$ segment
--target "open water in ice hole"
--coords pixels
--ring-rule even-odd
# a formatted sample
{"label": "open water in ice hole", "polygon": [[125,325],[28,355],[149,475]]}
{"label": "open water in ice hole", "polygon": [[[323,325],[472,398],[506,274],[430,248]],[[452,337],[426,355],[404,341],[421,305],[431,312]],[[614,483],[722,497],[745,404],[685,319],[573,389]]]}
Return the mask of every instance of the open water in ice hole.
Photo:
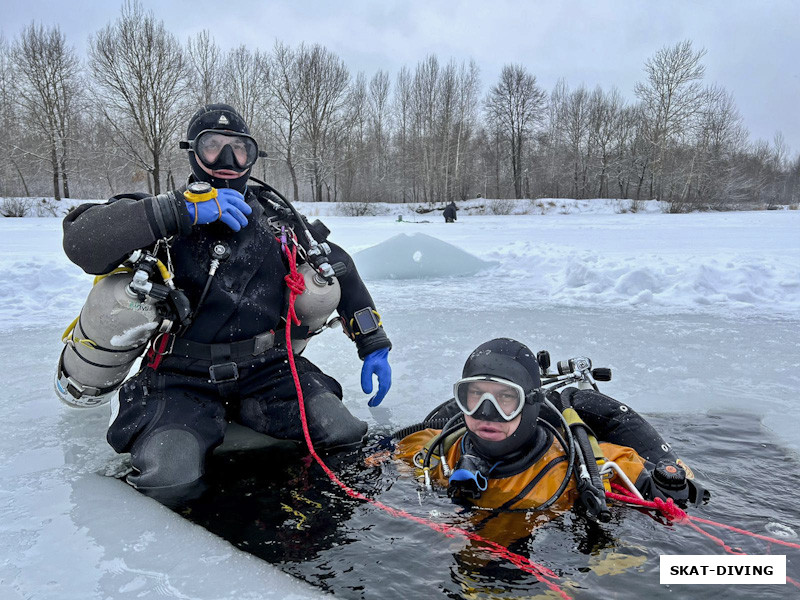
{"label": "open water in ice hole", "polygon": [[[267,450],[217,454],[208,465],[213,489],[201,500],[181,509],[183,516],[288,573],[341,598],[465,598],[552,598],[556,596],[532,576],[459,538],[449,538],[426,527],[389,516],[377,508],[345,496],[308,457],[291,459]],[[491,518],[475,530],[487,537],[509,541],[509,548],[557,572],[560,586],[575,600],[587,598],[717,598],[723,592],[727,598],[797,598],[799,590],[791,585],[665,586],[659,585],[659,554],[722,554],[725,550],[685,526],[667,524],[642,511],[616,506],[610,523],[600,525],[573,511],[538,524],[535,517],[520,512]],[[797,530],[800,502],[797,487],[800,463],[795,452],[772,441],[770,433],[753,416],[709,413],[698,422],[686,422],[680,415],[648,415],[649,420],[687,461],[712,493],[711,503],[689,510],[692,514],[771,536],[769,524],[785,524]],[[327,461],[347,484],[385,503],[434,520],[470,528],[476,513],[465,511],[440,494],[420,499],[415,479],[399,473],[395,463],[367,467],[359,455],[327,457]],[[750,554],[786,554],[788,576],[800,580],[800,551],[768,543],[720,529],[707,527],[711,533]]]}

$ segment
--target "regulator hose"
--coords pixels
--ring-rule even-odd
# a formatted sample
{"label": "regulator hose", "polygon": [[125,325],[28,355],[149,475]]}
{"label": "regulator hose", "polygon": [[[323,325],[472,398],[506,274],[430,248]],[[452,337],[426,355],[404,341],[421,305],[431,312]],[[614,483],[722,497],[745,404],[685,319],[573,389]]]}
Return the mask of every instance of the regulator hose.
{"label": "regulator hose", "polygon": [[565,413],[571,413],[572,419],[566,419],[569,423],[569,429],[574,428],[574,436],[578,446],[578,459],[589,475],[589,481],[582,477],[576,477],[581,500],[587,510],[603,522],[608,522],[611,517],[605,497],[605,493],[592,446],[588,434],[588,429],[576,412],[572,403],[572,395],[576,392],[575,388],[569,388],[560,394],[560,399]]}

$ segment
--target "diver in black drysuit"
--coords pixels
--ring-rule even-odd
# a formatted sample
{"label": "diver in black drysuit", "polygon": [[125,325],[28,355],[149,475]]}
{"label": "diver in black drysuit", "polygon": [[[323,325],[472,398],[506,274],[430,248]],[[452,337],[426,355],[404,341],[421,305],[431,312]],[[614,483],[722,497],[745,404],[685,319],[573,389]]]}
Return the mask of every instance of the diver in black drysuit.
{"label": "diver in black drysuit", "polygon": [[457,207],[452,200],[444,209],[443,216],[446,223],[451,223],[457,221]]}
{"label": "diver in black drysuit", "polygon": [[[227,187],[238,190],[252,211],[239,231],[220,221],[193,224],[192,214],[201,215],[199,204],[190,208],[183,195],[186,188],[153,196],[141,193],[116,196],[104,204],[83,204],[64,219],[64,249],[69,258],[89,274],[105,274],[119,265],[134,249],[151,248],[161,239],[172,238],[170,251],[176,286],[186,294],[194,310],[209,277],[210,247],[222,241],[231,254],[220,264],[201,309],[186,330],[180,333],[156,369],[146,366],[122,386],[107,434],[108,443],[119,453],[130,452],[133,472],[127,481],[140,490],[167,503],[194,495],[201,489],[206,457],[223,439],[228,419],[280,439],[303,441],[297,396],[288,361],[282,317],[286,316],[286,261],[280,244],[266,219],[276,215],[271,205],[263,199],[264,188],[246,185],[252,165],[239,178],[218,178],[215,171],[200,166],[194,151],[189,152],[193,181],[204,181],[221,190]],[[342,403],[342,387],[304,357],[296,356],[312,440],[317,448],[330,449],[359,443],[367,430],[367,424],[353,416]],[[391,344],[382,327],[360,336],[351,321],[355,312],[365,308],[378,312],[348,253],[330,242],[329,263],[344,262],[348,271],[339,278],[342,298],[337,308],[347,333],[354,339],[371,383],[373,373],[379,376],[381,400],[391,382],[387,356]],[[192,117],[187,134],[190,141],[202,132],[215,131],[231,137],[251,138],[242,117],[228,105],[208,105]],[[210,210],[223,216],[224,199]]]}

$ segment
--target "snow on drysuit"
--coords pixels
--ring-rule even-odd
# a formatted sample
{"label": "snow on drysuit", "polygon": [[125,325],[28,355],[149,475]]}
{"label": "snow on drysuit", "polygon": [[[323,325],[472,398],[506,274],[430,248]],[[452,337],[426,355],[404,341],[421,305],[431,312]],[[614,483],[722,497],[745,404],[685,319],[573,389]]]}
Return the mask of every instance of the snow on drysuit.
{"label": "snow on drysuit", "polygon": [[[185,188],[155,196],[140,193],[118,195],[104,204],[85,204],[72,211],[64,220],[64,249],[70,259],[90,274],[108,273],[138,248],[157,252],[163,262],[171,265],[175,286],[183,291],[193,312],[189,325],[182,327],[151,356],[152,360],[121,387],[106,437],[116,452],[130,452],[134,472],[127,481],[155,496],[162,489],[179,496],[202,480],[206,455],[222,441],[228,419],[280,439],[303,440],[296,394],[288,363],[282,328],[286,312],[286,262],[279,235],[291,242],[293,231],[304,245],[298,222],[266,185],[246,186],[247,179],[219,181],[198,168],[195,152],[189,151],[193,181],[238,187],[251,211],[247,225],[236,231],[220,221],[196,225],[184,196]],[[343,406],[341,385],[301,356],[296,357],[313,441],[319,449],[358,443],[368,428]],[[362,335],[353,317],[364,311],[377,315],[376,307],[347,252],[329,241],[328,262],[337,267],[335,277],[341,292],[336,309],[361,358],[392,347],[380,324]],[[188,135],[190,142],[208,131],[250,139],[247,128],[236,111],[225,105],[212,105],[202,108],[190,121]],[[328,231],[318,221],[310,228],[318,243],[324,242]],[[209,275],[213,252],[221,251],[214,276]],[[303,339],[315,332],[295,327]],[[299,247],[299,257],[305,258],[311,250]],[[197,308],[207,287],[201,308]],[[195,222],[199,208],[194,205]]]}

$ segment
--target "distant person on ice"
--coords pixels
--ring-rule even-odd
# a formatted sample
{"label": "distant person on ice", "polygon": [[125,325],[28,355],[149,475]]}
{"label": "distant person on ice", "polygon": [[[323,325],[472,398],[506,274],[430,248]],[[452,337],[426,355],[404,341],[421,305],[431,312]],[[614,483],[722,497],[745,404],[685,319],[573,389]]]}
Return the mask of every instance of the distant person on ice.
{"label": "distant person on ice", "polygon": [[[693,482],[693,477],[650,425],[631,409],[596,391],[567,388],[561,392],[543,392],[540,366],[534,353],[525,345],[512,339],[500,338],[483,343],[471,353],[463,367],[462,378],[454,384],[454,399],[440,406],[420,424],[404,430],[407,434],[398,443],[395,456],[428,473],[430,479],[448,488],[449,495],[479,507],[505,510],[547,508],[566,511],[578,500],[592,502],[604,493],[602,486],[595,494],[579,485],[578,468],[573,477],[568,476],[567,448],[554,435],[561,423],[560,418],[543,407],[545,397],[575,425],[575,418],[584,415],[600,442],[598,446],[607,461],[613,461],[646,499],[672,497],[676,500],[702,501],[705,497],[702,489]],[[616,473],[610,481],[622,483]]]}
{"label": "distant person on ice", "polygon": [[[296,390],[287,360],[284,327],[287,309],[287,248],[301,244],[299,256],[307,256],[309,243],[297,217],[269,186],[247,184],[260,152],[242,116],[231,106],[213,103],[199,110],[189,119],[185,147],[191,171],[186,186],[154,196],[145,193],[119,194],[104,204],[83,204],[64,219],[64,249],[70,259],[89,274],[104,274],[116,268],[136,249],[148,249],[173,266],[176,287],[184,292],[192,309],[190,324],[152,342],[160,344],[139,372],[122,386],[107,434],[108,443],[119,453],[130,452],[133,471],[126,480],[137,489],[167,502],[193,495],[202,487],[206,456],[223,441],[228,420],[282,440],[303,440]],[[335,268],[341,294],[337,309],[346,333],[354,340],[363,363],[361,377],[364,393],[371,393],[375,374],[380,386],[370,405],[378,405],[392,385],[388,355],[391,345],[374,304],[349,255],[331,242],[327,260]],[[313,443],[322,450],[359,444],[368,428],[343,405],[341,385],[302,356],[296,357]],[[301,219],[321,245],[328,233],[321,223],[310,224]],[[220,252],[217,273],[211,277],[210,264],[214,252]],[[315,331],[293,328],[304,343]]]}
{"label": "distant person on ice", "polygon": [[451,223],[457,221],[457,211],[458,209],[454,201],[451,201],[444,209],[443,215],[446,223]]}

